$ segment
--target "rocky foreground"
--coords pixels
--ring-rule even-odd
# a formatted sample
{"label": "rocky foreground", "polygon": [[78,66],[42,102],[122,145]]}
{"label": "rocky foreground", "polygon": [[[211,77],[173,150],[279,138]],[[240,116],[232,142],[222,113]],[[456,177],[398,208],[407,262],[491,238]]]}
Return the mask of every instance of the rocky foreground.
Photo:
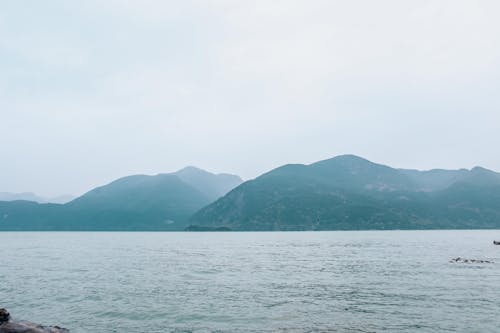
{"label": "rocky foreground", "polygon": [[67,333],[71,332],[67,329],[56,326],[44,326],[25,321],[20,321],[12,320],[8,311],[0,307],[0,333]]}

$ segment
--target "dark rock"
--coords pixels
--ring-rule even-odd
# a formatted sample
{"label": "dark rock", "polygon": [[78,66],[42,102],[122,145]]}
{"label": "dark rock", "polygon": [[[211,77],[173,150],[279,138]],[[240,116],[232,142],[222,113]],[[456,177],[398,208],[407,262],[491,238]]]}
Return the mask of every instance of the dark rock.
{"label": "dark rock", "polygon": [[8,311],[4,309],[0,309],[0,333],[69,333],[70,331],[64,328],[56,326],[44,326],[25,321],[18,321],[10,320],[10,315]]}
{"label": "dark rock", "polygon": [[496,245],[500,245],[500,241],[495,241],[494,239],[493,244]]}
{"label": "dark rock", "polygon": [[9,321],[10,317],[10,316],[9,312],[5,309],[4,308],[0,308],[0,323],[1,323]]}
{"label": "dark rock", "polygon": [[56,326],[52,327],[44,326],[28,322],[22,321],[11,321],[0,324],[0,333],[69,333],[69,330]]}

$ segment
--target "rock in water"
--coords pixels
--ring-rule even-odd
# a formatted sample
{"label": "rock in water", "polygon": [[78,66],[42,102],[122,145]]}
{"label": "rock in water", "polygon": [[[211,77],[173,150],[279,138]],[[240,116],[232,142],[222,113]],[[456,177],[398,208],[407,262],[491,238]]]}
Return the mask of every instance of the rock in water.
{"label": "rock in water", "polygon": [[465,263],[482,264],[486,263],[490,264],[494,263],[493,261],[476,259],[469,259],[458,257],[456,258],[454,258],[449,261],[451,263]]}
{"label": "rock in water", "polygon": [[8,311],[4,309],[0,309],[0,333],[69,333],[69,330],[56,326],[44,326],[25,321],[16,321],[10,320],[10,315]]}
{"label": "rock in water", "polygon": [[69,333],[69,330],[56,326],[52,327],[48,327],[28,322],[23,321],[13,322],[15,321],[11,321],[0,324],[0,333]]}
{"label": "rock in water", "polygon": [[6,309],[0,308],[0,324],[4,323],[5,322],[9,321],[10,317],[10,315],[8,311]]}

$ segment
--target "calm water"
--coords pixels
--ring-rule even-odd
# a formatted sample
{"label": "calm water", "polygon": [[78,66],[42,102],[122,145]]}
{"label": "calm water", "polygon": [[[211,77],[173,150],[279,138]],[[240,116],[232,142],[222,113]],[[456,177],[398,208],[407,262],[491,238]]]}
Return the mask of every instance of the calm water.
{"label": "calm water", "polygon": [[[0,307],[6,307],[18,318],[48,324],[66,326],[74,333],[149,332],[500,332],[500,246],[492,246],[492,239],[500,239],[500,231],[388,231],[381,232],[197,233],[0,233]],[[494,260],[494,264],[452,264],[449,259],[459,257]]]}

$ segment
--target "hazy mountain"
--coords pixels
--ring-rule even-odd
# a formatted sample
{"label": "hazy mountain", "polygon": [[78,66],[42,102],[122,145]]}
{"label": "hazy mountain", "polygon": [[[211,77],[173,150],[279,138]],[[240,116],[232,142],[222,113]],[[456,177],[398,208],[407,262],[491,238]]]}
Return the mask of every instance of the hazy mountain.
{"label": "hazy mountain", "polygon": [[463,182],[478,185],[484,185],[497,183],[500,179],[500,174],[480,167],[476,167],[470,170],[465,169],[455,170],[447,170],[437,169],[426,171],[411,170],[399,169],[400,172],[408,176],[418,186],[418,190],[425,191],[432,191],[443,190],[456,183]]}
{"label": "hazy mountain", "polygon": [[213,201],[213,199],[202,193],[176,176],[168,173],[154,176],[137,175],[119,179],[107,185],[94,189],[64,206],[65,211],[71,211],[72,215],[79,218],[73,224],[90,226],[94,229],[104,228],[109,229],[118,229],[137,230],[148,229],[152,230],[179,229],[183,222],[196,210]]}
{"label": "hazy mountain", "polygon": [[203,193],[211,199],[214,200],[224,195],[231,190],[241,184],[244,181],[238,176],[230,174],[214,174],[195,167],[189,166],[178,171],[173,174],[180,178],[180,179]]}
{"label": "hazy mountain", "polygon": [[31,192],[15,193],[4,192],[0,192],[0,201],[12,201],[21,200],[37,202],[45,202],[45,199]]}
{"label": "hazy mountain", "polygon": [[172,174],[161,174],[153,176],[138,175],[121,178],[106,185],[93,189],[80,197],[64,205],[46,204],[41,204],[25,201],[0,202],[0,230],[181,230],[185,228],[188,219],[194,212],[213,201],[241,182],[240,177],[229,175],[215,175],[200,169],[191,167]]}
{"label": "hazy mountain", "polygon": [[478,167],[471,170],[438,170],[424,171],[395,169],[351,155],[344,155],[309,165],[284,165],[255,179],[242,184],[220,199],[197,212],[191,219],[191,230],[217,228],[228,228],[234,230],[324,230],[458,228],[500,228],[500,174]]}
{"label": "hazy mountain", "polygon": [[42,197],[35,194],[36,193],[28,192],[18,193],[0,192],[0,201],[16,201],[18,200],[31,201],[39,203],[66,203],[74,199],[75,197],[71,195],[63,195],[55,197],[49,198]]}
{"label": "hazy mountain", "polygon": [[191,223],[191,230],[317,230],[396,229],[473,228],[500,228],[500,174],[480,167],[469,170],[436,170],[424,171],[397,169],[374,163],[354,155],[344,155],[309,165],[293,164],[282,166],[243,184],[238,176],[223,174],[216,175],[190,166],[174,173],[153,176],[137,175],[122,178],[97,188],[66,204],[42,204],[24,200],[0,201],[0,230],[181,230]]}

